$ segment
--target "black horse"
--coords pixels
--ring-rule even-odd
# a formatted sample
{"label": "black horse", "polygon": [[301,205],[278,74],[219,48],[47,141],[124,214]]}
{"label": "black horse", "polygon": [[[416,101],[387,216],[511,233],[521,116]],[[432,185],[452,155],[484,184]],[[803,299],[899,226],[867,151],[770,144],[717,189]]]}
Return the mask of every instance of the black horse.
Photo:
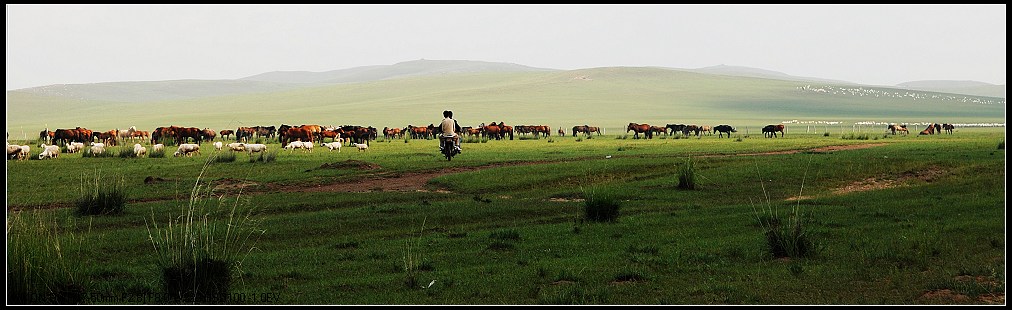
{"label": "black horse", "polygon": [[737,132],[734,128],[729,125],[723,124],[717,126],[713,128],[713,131],[718,132],[719,137],[723,137],[722,136],[723,133],[727,133],[729,138],[731,137],[729,133],[736,132]]}

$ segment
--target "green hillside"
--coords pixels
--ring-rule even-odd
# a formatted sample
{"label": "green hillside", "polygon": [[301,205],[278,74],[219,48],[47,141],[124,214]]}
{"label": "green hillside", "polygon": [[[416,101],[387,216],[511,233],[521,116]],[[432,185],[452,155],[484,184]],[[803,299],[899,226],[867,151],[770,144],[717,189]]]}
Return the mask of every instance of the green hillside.
{"label": "green hillside", "polygon": [[[757,125],[793,120],[975,123],[980,122],[1004,122],[1004,99],[966,96],[881,88],[862,88],[856,93],[857,86],[816,85],[812,83],[706,74],[666,69],[633,67],[608,67],[565,71],[539,72],[502,72],[449,74],[302,88],[294,90],[151,102],[143,104],[87,101],[13,91],[8,92],[7,131],[15,131],[21,127],[38,131],[48,124],[50,128],[86,127],[98,130],[136,126],[143,130],[160,126],[175,125],[219,129],[243,126],[316,123],[326,125],[359,124],[381,128],[434,123],[441,118],[441,111],[451,109],[464,127],[495,121],[510,124],[545,124],[553,127],[589,124],[620,132],[628,122],[657,124],[674,123]],[[898,97],[883,94],[911,95]]]}

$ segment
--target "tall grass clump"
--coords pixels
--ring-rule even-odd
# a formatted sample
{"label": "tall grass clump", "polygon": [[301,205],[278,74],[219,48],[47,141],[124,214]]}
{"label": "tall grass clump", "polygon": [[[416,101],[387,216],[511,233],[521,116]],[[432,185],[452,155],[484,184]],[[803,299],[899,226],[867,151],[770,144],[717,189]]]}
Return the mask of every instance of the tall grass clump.
{"label": "tall grass clump", "polygon": [[422,244],[421,245],[422,232],[424,232],[424,226],[426,218],[423,218],[422,225],[418,237],[414,241],[414,245],[410,238],[405,240],[405,246],[402,255],[402,267],[404,274],[404,285],[410,288],[414,288],[423,287],[417,277],[419,272],[426,269],[431,269],[431,267],[427,268],[423,268],[424,265],[430,265],[432,264],[427,262],[423,263],[421,255],[418,251]]}
{"label": "tall grass clump", "polygon": [[584,204],[584,218],[587,220],[597,222],[615,222],[619,215],[620,201],[608,194],[602,193],[597,193],[592,190],[588,192],[584,192],[585,199]]}
{"label": "tall grass clump", "polygon": [[124,189],[124,181],[122,177],[117,180],[108,181],[102,179],[100,175],[96,173],[93,182],[83,180],[79,191],[79,195],[75,202],[75,215],[79,216],[92,215],[104,215],[121,214],[124,212],[127,199]]}
{"label": "tall grass clump", "polygon": [[118,153],[118,157],[123,158],[133,158],[137,157],[133,149],[124,147],[119,149]]}
{"label": "tall grass clump", "polygon": [[86,146],[82,151],[82,157],[87,158],[97,158],[112,157],[117,156],[111,152],[107,147],[104,152],[100,153],[95,153],[93,152],[91,147]]}
{"label": "tall grass clump", "polygon": [[[171,302],[202,304],[219,304],[228,303],[234,275],[239,275],[245,258],[255,247],[255,243],[264,232],[258,226],[258,222],[254,217],[254,208],[241,198],[241,192],[233,200],[224,196],[214,197],[210,187],[200,185],[203,169],[191,191],[188,204],[181,206],[179,215],[159,224],[152,211],[151,219],[145,223],[161,276],[161,281],[165,296]],[[204,169],[211,163],[209,159],[205,164]]]}
{"label": "tall grass clump", "polygon": [[84,238],[67,231],[61,231],[57,221],[42,211],[14,211],[7,216],[7,304],[80,304],[84,298],[88,288],[88,282],[83,271],[83,260]]}
{"label": "tall grass clump", "polygon": [[165,149],[163,148],[156,151],[149,151],[148,153],[148,157],[151,158],[164,158],[165,156]]}
{"label": "tall grass clump", "polygon": [[258,162],[269,163],[276,161],[278,151],[266,151],[257,153],[257,155],[250,155],[249,160],[250,163],[254,163]]}
{"label": "tall grass clump", "polygon": [[[761,207],[761,211],[756,209],[753,203],[753,211],[756,221],[763,232],[766,247],[772,258],[802,258],[809,257],[813,254],[815,249],[809,226],[811,222],[811,215],[801,210],[800,200],[786,216],[781,216],[776,208],[772,205],[760,180],[764,196],[759,203],[765,202],[765,207]],[[799,198],[803,191],[803,187],[806,176],[803,176]]]}
{"label": "tall grass clump", "polygon": [[212,157],[214,162],[219,163],[224,163],[233,162],[236,160],[236,156],[234,152],[229,151],[227,152],[218,152],[213,156]]}
{"label": "tall grass clump", "polygon": [[686,163],[679,168],[678,175],[678,182],[677,188],[681,189],[692,190],[696,189],[696,182],[695,171],[692,159],[690,157],[686,159]]}

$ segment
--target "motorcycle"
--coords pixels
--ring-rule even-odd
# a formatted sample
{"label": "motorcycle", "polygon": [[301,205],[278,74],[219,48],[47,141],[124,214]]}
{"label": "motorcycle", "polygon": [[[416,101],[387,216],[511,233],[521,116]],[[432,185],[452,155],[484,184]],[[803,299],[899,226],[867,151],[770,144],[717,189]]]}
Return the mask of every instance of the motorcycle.
{"label": "motorcycle", "polygon": [[451,137],[441,137],[441,146],[440,148],[441,152],[446,158],[449,162],[453,157],[461,152],[455,147],[454,139]]}

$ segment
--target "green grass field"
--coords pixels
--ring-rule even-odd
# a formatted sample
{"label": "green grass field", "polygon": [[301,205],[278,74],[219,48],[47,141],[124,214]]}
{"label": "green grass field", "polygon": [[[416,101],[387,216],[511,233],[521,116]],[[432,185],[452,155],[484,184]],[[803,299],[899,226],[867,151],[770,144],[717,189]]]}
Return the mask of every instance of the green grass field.
{"label": "green grass field", "polygon": [[[251,163],[246,153],[221,161],[209,142],[193,158],[131,158],[86,158],[79,154],[62,154],[54,160],[7,161],[8,244],[31,244],[41,234],[61,243],[60,275],[73,274],[83,304],[163,304],[180,302],[166,298],[160,262],[165,258],[149,238],[193,206],[196,216],[212,227],[247,228],[257,233],[250,243],[208,243],[208,247],[234,251],[242,261],[232,275],[228,299],[214,302],[234,304],[627,304],[631,305],[746,304],[827,305],[1004,304],[1005,274],[1004,132],[999,129],[962,128],[954,135],[916,136],[884,135],[876,129],[849,140],[840,134],[792,133],[776,140],[738,133],[734,138],[634,139],[614,135],[464,143],[464,152],[448,162],[437,154],[437,140],[375,141],[366,153],[347,146],[339,153],[318,146],[312,153],[282,150],[272,143],[276,161]],[[774,217],[784,221],[801,220],[804,240],[812,245],[805,255],[774,257],[762,222]],[[121,184],[126,203],[123,214],[75,216],[73,205],[96,184]],[[582,216],[590,200],[620,208],[614,222],[589,221]],[[679,173],[691,159],[696,189],[679,189]],[[227,217],[235,212],[253,215],[238,226]],[[15,224],[45,219],[26,229]]]}

